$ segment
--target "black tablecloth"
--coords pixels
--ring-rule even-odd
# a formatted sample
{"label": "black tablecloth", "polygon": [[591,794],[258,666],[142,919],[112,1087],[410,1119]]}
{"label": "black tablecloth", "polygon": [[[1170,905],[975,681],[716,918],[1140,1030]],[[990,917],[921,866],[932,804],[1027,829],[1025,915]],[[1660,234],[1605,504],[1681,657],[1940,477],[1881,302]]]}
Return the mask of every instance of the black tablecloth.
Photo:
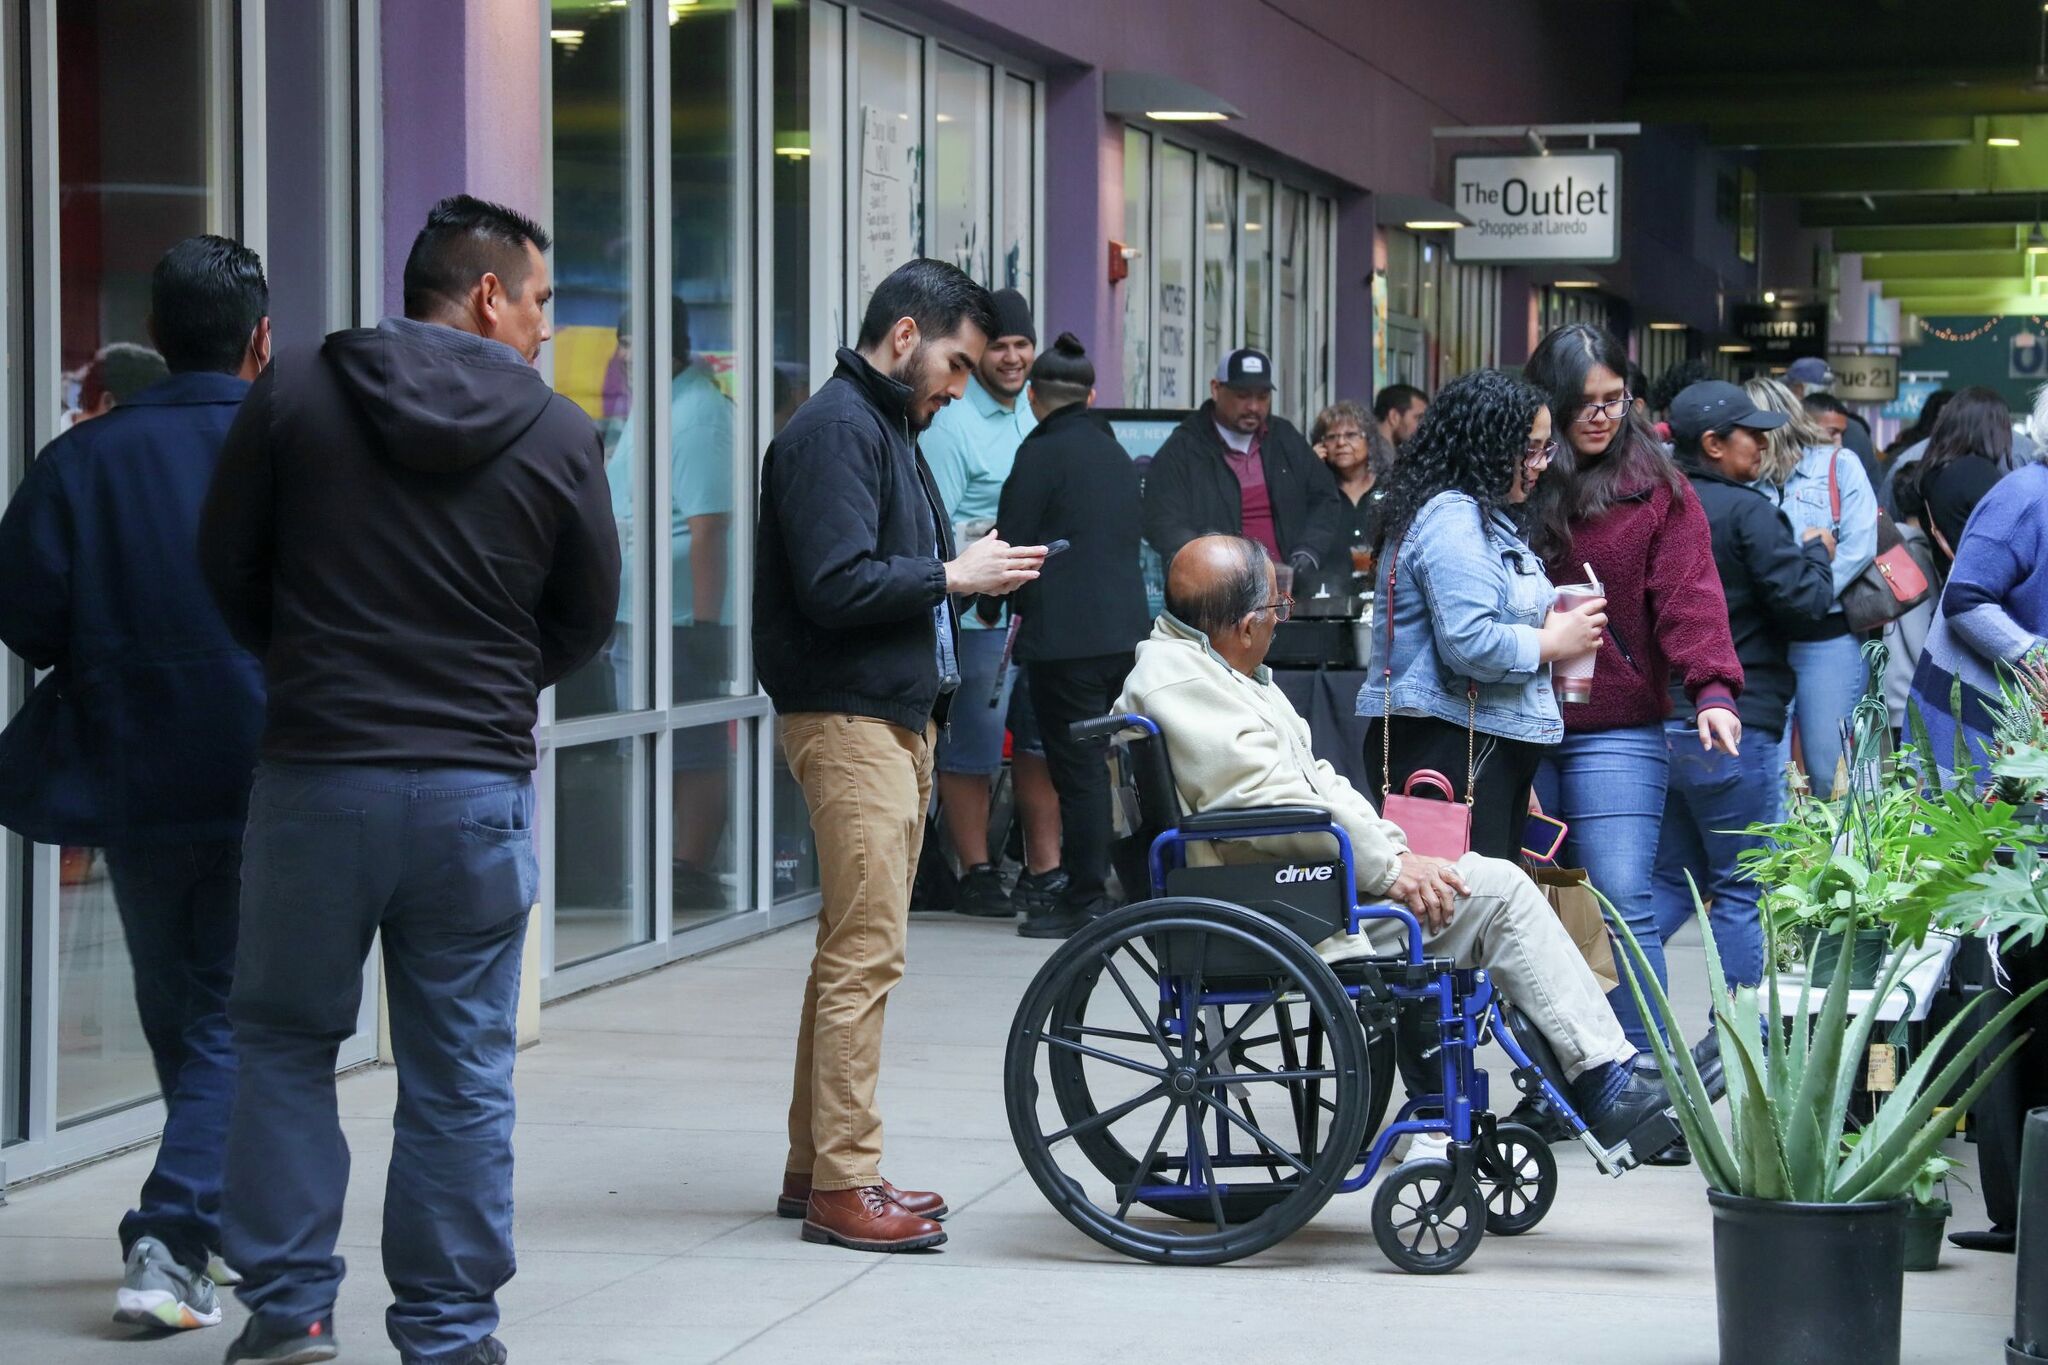
{"label": "black tablecloth", "polygon": [[1362,792],[1368,791],[1363,750],[1365,732],[1371,718],[1355,715],[1356,698],[1367,677],[1365,670],[1329,669],[1275,669],[1273,678],[1310,725],[1313,750]]}

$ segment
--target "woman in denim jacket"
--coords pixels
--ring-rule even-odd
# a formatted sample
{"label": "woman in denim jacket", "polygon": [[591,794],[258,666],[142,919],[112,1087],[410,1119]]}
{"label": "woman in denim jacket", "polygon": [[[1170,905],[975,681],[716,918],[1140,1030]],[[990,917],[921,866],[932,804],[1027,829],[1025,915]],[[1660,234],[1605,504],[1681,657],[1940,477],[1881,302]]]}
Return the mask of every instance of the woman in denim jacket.
{"label": "woman in denim jacket", "polygon": [[[1867,674],[1858,637],[1850,633],[1839,597],[1875,560],[1877,499],[1859,460],[1834,442],[1783,384],[1771,378],[1749,380],[1744,389],[1759,409],[1786,414],[1787,423],[1770,434],[1763,479],[1756,485],[1777,503],[1800,537],[1815,529],[1826,531],[1836,543],[1832,566],[1836,605],[1827,617],[1788,636],[1788,658],[1797,680],[1793,718],[1812,792],[1823,797],[1833,795],[1842,752],[1839,728],[1867,687]],[[1789,758],[1794,725],[1786,726],[1780,768]],[[1841,505],[1837,515],[1830,493],[1830,468]]]}
{"label": "woman in denim jacket", "polygon": [[1382,519],[1373,656],[1357,712],[1374,718],[1366,736],[1367,773],[1383,793],[1390,781],[1381,757],[1385,745],[1396,791],[1419,770],[1435,770],[1451,782],[1455,798],[1472,802],[1472,849],[1486,856],[1517,859],[1529,810],[1531,783],[1544,750],[1562,737],[1560,710],[1550,680],[1550,662],[1597,649],[1606,619],[1599,601],[1564,612],[1553,611],[1555,592],[1541,561],[1523,539],[1518,511],[1556,451],[1545,395],[1504,371],[1478,371],[1452,381],[1435,397],[1413,441],[1395,468]]}

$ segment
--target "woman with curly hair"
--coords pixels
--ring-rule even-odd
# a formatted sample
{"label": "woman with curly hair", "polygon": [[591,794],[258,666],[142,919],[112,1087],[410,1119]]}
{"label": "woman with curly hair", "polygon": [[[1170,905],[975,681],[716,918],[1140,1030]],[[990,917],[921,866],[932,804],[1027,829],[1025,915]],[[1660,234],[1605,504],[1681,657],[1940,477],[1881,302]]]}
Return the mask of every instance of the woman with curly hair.
{"label": "woman with curly hair", "polygon": [[[1546,811],[1571,826],[1565,855],[1608,897],[1633,930],[1660,981],[1665,972],[1652,895],[1652,877],[1665,805],[1669,756],[1665,726],[1674,681],[1695,710],[1697,743],[1734,755],[1742,740],[1735,700],[1743,685],[1706,518],[1689,483],[1677,469],[1626,389],[1627,352],[1602,328],[1572,323],[1546,335],[1527,364],[1523,376],[1547,395],[1561,435],[1559,456],[1531,502],[1531,543],[1559,582],[1585,581],[1588,564],[1605,595],[1609,620],[1597,658],[1589,700],[1564,705],[1564,738],[1546,759],[1535,784]],[[1627,990],[1609,996],[1632,1042],[1647,1050],[1646,1029]]]}
{"label": "woman with curly hair", "polygon": [[1781,769],[1790,756],[1790,736],[1796,731],[1811,791],[1824,798],[1835,794],[1842,757],[1841,729],[1868,684],[1860,639],[1851,633],[1838,598],[1874,561],[1877,548],[1877,498],[1859,459],[1836,443],[1782,382],[1759,376],[1744,383],[1744,391],[1759,410],[1784,415],[1786,423],[1768,433],[1760,489],[1773,499],[1798,534],[1823,530],[1830,553],[1836,604],[1822,620],[1784,625],[1788,659],[1796,681],[1792,726],[1786,727]]}
{"label": "woman with curly hair", "polygon": [[1508,373],[1484,369],[1453,380],[1441,390],[1391,474],[1378,543],[1378,610],[1369,680],[1358,696],[1358,714],[1373,717],[1366,739],[1368,778],[1385,794],[1425,768],[1446,776],[1472,811],[1472,851],[1509,861],[1518,857],[1529,810],[1531,783],[1545,750],[1563,735],[1559,706],[1550,682],[1550,662],[1596,649],[1606,619],[1598,601],[1558,613],[1552,583],[1520,530],[1523,505],[1557,450],[1544,394]]}

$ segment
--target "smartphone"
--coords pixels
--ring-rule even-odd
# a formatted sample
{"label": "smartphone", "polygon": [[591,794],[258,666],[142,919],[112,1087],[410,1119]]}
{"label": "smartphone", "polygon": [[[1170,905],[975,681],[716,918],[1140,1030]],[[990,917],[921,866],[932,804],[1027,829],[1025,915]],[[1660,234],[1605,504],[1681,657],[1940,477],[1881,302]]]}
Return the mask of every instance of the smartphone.
{"label": "smartphone", "polygon": [[1567,836],[1568,827],[1565,822],[1546,815],[1531,813],[1526,818],[1522,854],[1533,862],[1554,863]]}
{"label": "smartphone", "polygon": [[1050,558],[1070,548],[1070,542],[1065,539],[1056,539],[1046,545],[1046,558]]}

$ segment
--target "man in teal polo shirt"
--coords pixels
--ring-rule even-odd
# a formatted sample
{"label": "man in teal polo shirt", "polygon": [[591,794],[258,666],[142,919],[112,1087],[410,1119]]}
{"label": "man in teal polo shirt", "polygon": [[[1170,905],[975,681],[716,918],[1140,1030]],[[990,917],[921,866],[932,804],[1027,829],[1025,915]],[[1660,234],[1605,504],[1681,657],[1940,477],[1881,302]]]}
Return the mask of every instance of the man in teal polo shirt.
{"label": "man in teal polo shirt", "polygon": [[[729,536],[734,504],[734,405],[711,368],[693,353],[688,304],[672,299],[673,365],[668,397],[674,703],[729,695],[731,603]],[[674,905],[679,911],[730,908],[730,894],[714,868],[729,815],[730,728],[724,723],[680,729],[673,738]],[[637,403],[626,418],[607,468],[623,544],[630,546],[634,460],[643,413]],[[615,646],[619,709],[630,707],[631,659],[618,642],[631,639],[633,557],[626,553]]]}
{"label": "man in teal polo shirt", "polygon": [[[986,602],[961,614],[960,684],[936,756],[937,780],[947,831],[962,863],[961,910],[970,915],[1008,917],[1035,902],[1050,904],[1061,890],[1059,809],[1021,669],[1002,666],[1008,622],[999,603]],[[943,407],[919,441],[961,545],[971,523],[994,524],[1000,494],[1022,440],[1036,424],[1022,393],[1036,353],[1035,328],[1029,304],[1017,290],[1007,289],[994,293],[999,330],[967,384],[964,400]],[[1006,892],[987,841],[991,790],[1001,766],[1005,727],[1013,737],[1013,773],[1017,804],[1024,827],[1027,869],[1018,877],[1015,900]]]}

